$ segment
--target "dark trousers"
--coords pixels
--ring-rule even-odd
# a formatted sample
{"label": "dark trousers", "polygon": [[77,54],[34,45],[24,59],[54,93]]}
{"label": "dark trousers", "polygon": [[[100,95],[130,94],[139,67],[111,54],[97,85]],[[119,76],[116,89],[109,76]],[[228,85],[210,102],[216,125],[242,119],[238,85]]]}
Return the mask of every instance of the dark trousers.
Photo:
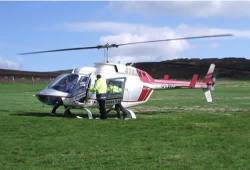
{"label": "dark trousers", "polygon": [[107,119],[107,114],[105,105],[106,99],[106,98],[105,94],[100,94],[102,95],[97,95],[97,101],[99,105],[100,117],[102,119]]}
{"label": "dark trousers", "polygon": [[127,117],[127,110],[120,104],[122,103],[119,103],[115,104],[115,109],[117,113],[118,118],[121,118],[120,111],[122,111],[123,115],[123,119]]}
{"label": "dark trousers", "polygon": [[[51,112],[55,114],[57,109],[62,105],[63,105],[63,103],[60,99],[54,106],[52,110],[53,111]],[[65,110],[64,114],[67,115],[71,115],[70,108],[69,108],[65,106],[64,105]]]}
{"label": "dark trousers", "polygon": [[52,113],[56,113],[56,111],[62,104],[63,106],[63,104],[62,100],[58,100],[56,104],[54,106],[52,110]]}

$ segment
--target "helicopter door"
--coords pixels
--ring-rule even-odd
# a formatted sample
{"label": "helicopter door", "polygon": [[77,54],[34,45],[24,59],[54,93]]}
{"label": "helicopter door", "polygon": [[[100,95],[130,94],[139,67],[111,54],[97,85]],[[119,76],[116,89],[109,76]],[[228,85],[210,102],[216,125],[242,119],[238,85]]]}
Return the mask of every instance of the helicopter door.
{"label": "helicopter door", "polygon": [[74,102],[75,101],[80,102],[84,102],[85,99],[87,95],[87,90],[89,87],[91,79],[90,80],[90,75],[88,75],[84,76],[80,77],[80,78],[77,84],[74,89],[72,94]]}
{"label": "helicopter door", "polygon": [[111,107],[116,104],[122,102],[124,93],[124,90],[126,79],[125,77],[119,77],[121,78],[116,78],[108,79],[106,80],[107,84],[107,92],[106,105],[107,107]]}

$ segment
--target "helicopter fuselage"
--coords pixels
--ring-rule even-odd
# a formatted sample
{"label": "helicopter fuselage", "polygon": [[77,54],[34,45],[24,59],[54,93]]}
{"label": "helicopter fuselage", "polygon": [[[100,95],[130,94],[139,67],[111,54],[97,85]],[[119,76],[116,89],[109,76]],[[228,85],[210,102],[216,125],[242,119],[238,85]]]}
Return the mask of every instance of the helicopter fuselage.
{"label": "helicopter fuselage", "polygon": [[[123,107],[128,107],[138,105],[146,102],[149,98],[153,91],[153,89],[149,88],[144,88],[144,84],[141,80],[138,74],[138,70],[135,68],[130,66],[113,64],[109,64],[96,64],[96,67],[86,67],[74,69],[71,74],[65,74],[59,76],[44,89],[40,91],[36,94],[37,97],[41,102],[52,106],[58,103],[60,100],[65,106],[73,108],[96,107],[97,105],[96,99],[94,94],[88,91],[88,87],[89,88],[94,86],[97,74],[101,74],[108,82],[114,80],[116,80],[121,83],[119,84],[122,89],[121,99],[117,101],[117,98],[107,98],[107,104],[109,107],[113,106],[117,102],[122,102]],[[73,86],[71,90],[69,86]]]}
{"label": "helicopter fuselage", "polygon": [[150,97],[155,89],[189,88],[196,88],[207,89],[205,95],[208,102],[211,102],[212,98],[211,97],[210,90],[214,83],[212,78],[212,74],[215,66],[211,65],[207,75],[203,82],[197,82],[198,78],[197,75],[194,75],[191,81],[180,81],[164,79],[160,80],[154,79],[146,72],[142,70],[138,69],[134,67],[121,64],[101,63],[97,63],[95,67],[86,67],[74,69],[71,74],[66,74],[58,76],[55,80],[50,83],[47,87],[36,94],[37,98],[43,103],[54,106],[59,103],[69,108],[82,108],[97,107],[97,103],[96,99],[95,94],[91,93],[88,89],[94,86],[97,74],[101,74],[107,81],[107,85],[110,82],[117,84],[123,91],[119,94],[107,94],[106,106],[112,108],[116,103],[121,102],[124,107],[129,107],[139,105],[147,102]]}

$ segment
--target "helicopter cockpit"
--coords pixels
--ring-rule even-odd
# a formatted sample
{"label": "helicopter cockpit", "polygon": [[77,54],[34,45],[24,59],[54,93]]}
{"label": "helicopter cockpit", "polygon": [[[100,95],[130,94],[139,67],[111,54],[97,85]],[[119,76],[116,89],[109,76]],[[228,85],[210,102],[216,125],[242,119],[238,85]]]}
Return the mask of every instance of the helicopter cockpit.
{"label": "helicopter cockpit", "polygon": [[87,89],[89,85],[90,80],[90,76],[89,74],[85,75],[73,74],[62,74],[55,79],[49,84],[47,88],[37,93],[36,95],[41,102],[51,105],[55,105],[60,99],[60,97],[67,97],[71,98],[72,97],[77,98],[78,101],[84,98],[87,94]]}
{"label": "helicopter cockpit", "polygon": [[48,88],[50,88],[63,92],[71,94],[73,96],[77,93],[83,93],[87,89],[89,82],[89,75],[82,75],[80,76],[76,74],[63,74],[58,77],[48,85]]}
{"label": "helicopter cockpit", "polygon": [[47,86],[49,87],[47,88],[51,88],[62,92],[71,93],[74,88],[76,85],[78,81],[79,77],[77,74],[64,74],[59,76]]}

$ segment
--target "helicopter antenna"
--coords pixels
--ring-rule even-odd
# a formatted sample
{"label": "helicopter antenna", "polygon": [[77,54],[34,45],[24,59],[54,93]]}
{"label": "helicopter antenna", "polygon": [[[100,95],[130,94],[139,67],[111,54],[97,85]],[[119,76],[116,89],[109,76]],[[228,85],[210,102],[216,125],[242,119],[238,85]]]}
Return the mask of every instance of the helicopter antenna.
{"label": "helicopter antenna", "polygon": [[26,55],[44,53],[56,52],[69,51],[80,50],[97,49],[104,49],[104,54],[105,62],[108,63],[109,61],[109,48],[117,48],[121,46],[131,45],[140,44],[152,43],[161,42],[174,41],[185,40],[198,39],[209,38],[213,38],[224,37],[233,36],[233,34],[216,34],[212,35],[208,35],[196,36],[185,37],[166,39],[155,40],[145,41],[134,42],[115,44],[108,44],[108,43],[104,45],[91,46],[85,47],[68,48],[49,50],[41,51],[27,52],[18,54],[21,55]]}

